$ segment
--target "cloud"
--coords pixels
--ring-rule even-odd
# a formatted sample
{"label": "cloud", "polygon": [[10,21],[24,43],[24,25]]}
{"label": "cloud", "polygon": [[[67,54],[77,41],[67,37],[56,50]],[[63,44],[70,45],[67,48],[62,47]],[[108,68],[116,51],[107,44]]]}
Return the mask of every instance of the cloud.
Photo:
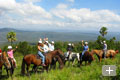
{"label": "cloud", "polygon": [[74,2],[74,0],[68,0],[66,1],[73,2]]}
{"label": "cloud", "polygon": [[23,0],[26,2],[34,3],[35,2],[41,2],[41,0]]}
{"label": "cloud", "polygon": [[[70,8],[69,5],[61,3],[56,6],[56,7],[51,9],[48,11],[45,10],[45,9],[38,5],[35,5],[34,2],[40,1],[42,0],[34,0],[36,1],[31,0],[27,3],[28,2],[17,2],[14,0],[0,0],[0,27],[7,26],[7,27],[11,26],[15,26],[20,28],[21,27],[26,28],[24,27],[31,29],[62,29],[81,30],[92,29],[96,30],[103,26],[113,29],[114,26],[116,30],[120,25],[120,15],[119,15],[112,11],[106,9],[100,10],[92,10],[88,8],[79,8],[81,9],[74,8]],[[27,1],[29,0],[24,0]]]}
{"label": "cloud", "polygon": [[51,18],[52,16],[46,11],[41,7],[39,6],[37,6],[32,3],[18,3],[14,0],[0,0],[0,12],[5,12],[5,14],[14,14],[20,16],[33,16],[34,18],[34,16],[38,17],[38,16],[42,18]]}
{"label": "cloud", "polygon": [[58,4],[56,8],[59,9],[66,9],[68,6],[69,5],[63,4]]}

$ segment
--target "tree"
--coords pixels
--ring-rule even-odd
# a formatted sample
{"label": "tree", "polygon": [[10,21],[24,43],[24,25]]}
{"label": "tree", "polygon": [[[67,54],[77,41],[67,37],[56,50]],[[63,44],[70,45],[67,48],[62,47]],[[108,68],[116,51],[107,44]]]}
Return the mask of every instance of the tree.
{"label": "tree", "polygon": [[102,49],[103,47],[103,45],[101,45],[101,42],[106,41],[106,38],[103,37],[99,35],[97,38],[96,42],[99,43],[95,45],[97,45],[97,49]]}
{"label": "tree", "polygon": [[13,42],[17,40],[16,35],[16,33],[12,31],[10,32],[8,32],[7,37],[8,42],[12,43],[11,44],[12,46]]}
{"label": "tree", "polygon": [[[29,43],[25,41],[23,42],[19,42],[18,47],[20,47],[16,50],[19,52],[23,54],[23,55],[30,54],[32,52],[32,48],[29,44]],[[36,48],[37,50],[37,45]]]}
{"label": "tree", "polygon": [[107,28],[106,27],[102,27],[99,32],[100,32],[100,34],[104,37],[107,33]]}

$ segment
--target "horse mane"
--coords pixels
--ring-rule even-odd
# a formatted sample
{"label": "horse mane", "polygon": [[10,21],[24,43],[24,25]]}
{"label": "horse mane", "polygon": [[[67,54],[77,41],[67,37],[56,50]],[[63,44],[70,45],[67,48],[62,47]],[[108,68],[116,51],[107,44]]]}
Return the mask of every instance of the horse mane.
{"label": "horse mane", "polygon": [[6,53],[5,50],[2,54],[2,57],[5,58],[6,57]]}

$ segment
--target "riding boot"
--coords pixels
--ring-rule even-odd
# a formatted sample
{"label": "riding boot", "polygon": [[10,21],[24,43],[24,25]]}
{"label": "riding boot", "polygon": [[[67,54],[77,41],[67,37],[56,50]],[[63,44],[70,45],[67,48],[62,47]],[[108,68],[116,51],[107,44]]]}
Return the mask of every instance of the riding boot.
{"label": "riding boot", "polygon": [[42,62],[42,66],[46,66],[45,63]]}
{"label": "riding boot", "polygon": [[42,64],[42,66],[47,66],[44,64]]}

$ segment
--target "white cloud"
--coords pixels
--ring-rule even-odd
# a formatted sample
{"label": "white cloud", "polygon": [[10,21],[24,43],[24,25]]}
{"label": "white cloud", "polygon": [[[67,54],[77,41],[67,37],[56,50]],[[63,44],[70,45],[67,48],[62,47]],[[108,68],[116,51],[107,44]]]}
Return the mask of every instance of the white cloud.
{"label": "white cloud", "polygon": [[[117,14],[112,11],[108,10],[96,10],[92,11],[91,9],[85,8],[75,9],[77,8],[68,8],[70,7],[66,4],[59,4],[54,8],[48,11],[47,11],[43,8],[41,6],[35,5],[33,0],[29,0],[28,4],[27,2],[24,2],[20,3],[13,0],[0,0],[0,28],[2,25],[7,26],[15,26],[19,27],[23,26],[30,27],[32,29],[38,29],[40,28],[47,29],[48,27],[52,29],[52,28],[65,29],[69,29],[73,30],[75,29],[79,30],[84,29],[97,29],[101,27],[101,26],[105,26],[112,29],[112,27],[119,28],[120,24],[120,15]],[[42,0],[35,0],[35,2],[40,1]],[[32,26],[35,25],[34,27]]]}
{"label": "white cloud", "polygon": [[41,0],[23,0],[26,2],[34,3],[35,2],[41,2]]}
{"label": "white cloud", "polygon": [[10,14],[15,14],[16,16],[16,14],[20,16],[36,16],[39,17],[37,16],[44,18],[51,18],[52,16],[41,7],[39,6],[34,5],[33,3],[18,3],[14,0],[0,0],[0,11],[3,12],[5,11],[5,13]]}
{"label": "white cloud", "polygon": [[68,6],[69,5],[63,4],[58,4],[56,8],[59,9],[66,9]]}
{"label": "white cloud", "polygon": [[66,1],[73,2],[74,2],[74,0],[68,0]]}

